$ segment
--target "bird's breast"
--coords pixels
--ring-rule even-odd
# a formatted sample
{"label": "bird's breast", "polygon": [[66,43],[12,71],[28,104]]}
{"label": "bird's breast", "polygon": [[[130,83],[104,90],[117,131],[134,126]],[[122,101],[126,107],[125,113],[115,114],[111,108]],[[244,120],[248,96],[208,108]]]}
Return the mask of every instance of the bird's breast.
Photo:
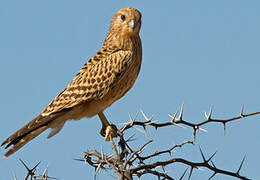
{"label": "bird's breast", "polygon": [[133,62],[126,71],[127,72],[124,72],[120,80],[113,86],[111,88],[106,95],[102,98],[102,102],[104,105],[104,109],[108,107],[117,100],[119,99],[127,93],[131,88],[134,84],[137,78],[140,71],[141,63],[141,57],[138,57],[138,55],[135,55],[134,59],[136,59]]}

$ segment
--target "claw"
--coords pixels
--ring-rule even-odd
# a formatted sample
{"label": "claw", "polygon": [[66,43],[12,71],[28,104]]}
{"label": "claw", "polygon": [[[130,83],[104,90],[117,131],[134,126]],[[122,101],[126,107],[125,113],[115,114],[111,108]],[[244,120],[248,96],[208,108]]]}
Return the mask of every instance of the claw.
{"label": "claw", "polygon": [[106,129],[102,127],[102,129],[100,131],[100,135],[104,137],[106,136]]}
{"label": "claw", "polygon": [[105,141],[111,141],[111,138],[113,138],[117,137],[117,131],[118,131],[117,127],[113,124],[110,124],[112,125],[108,125],[106,128],[105,133]]}

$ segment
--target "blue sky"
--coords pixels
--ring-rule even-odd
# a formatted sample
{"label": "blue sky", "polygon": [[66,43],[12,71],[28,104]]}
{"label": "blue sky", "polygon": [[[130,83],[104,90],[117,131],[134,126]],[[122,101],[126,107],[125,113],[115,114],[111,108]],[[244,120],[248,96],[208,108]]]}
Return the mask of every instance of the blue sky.
{"label": "blue sky", "polygon": [[[0,1],[0,60],[1,64],[0,79],[1,83],[0,98],[1,125],[0,136],[2,140],[36,116],[70,81],[80,68],[101,46],[109,27],[109,23],[114,13],[119,9],[125,7],[135,7],[143,13],[142,26],[140,34],[143,44],[143,60],[142,67],[139,77],[134,86],[128,94],[110,107],[105,113],[109,120],[121,127],[120,123],[128,121],[128,112],[134,115],[141,108],[148,116],[154,114],[154,120],[161,122],[169,120],[168,113],[173,114],[178,106],[184,101],[184,119],[194,123],[204,120],[204,114],[213,104],[213,118],[225,118],[237,115],[244,104],[246,112],[260,111],[260,53],[259,49],[260,35],[260,2],[256,0],[246,1],[241,0],[195,1],[145,1],[135,0],[89,1],[47,0],[43,1],[25,0],[23,1]],[[87,165],[73,160],[82,157],[84,151],[103,148],[105,152],[110,152],[110,144],[103,141],[103,137],[99,136],[100,123],[97,117],[76,122],[68,122],[60,133],[47,141],[47,131],[29,143],[8,159],[0,159],[0,179],[12,179],[11,169],[15,171],[19,180],[24,178],[26,171],[18,161],[21,157],[29,166],[33,166],[39,161],[43,161],[38,170],[43,171],[46,165],[50,162],[49,175],[64,179],[93,179],[94,169]],[[228,124],[226,134],[223,133],[223,127],[219,124],[211,124],[203,126],[209,133],[199,132],[196,146],[188,146],[176,152],[176,156],[183,157],[193,161],[200,161],[199,144],[207,156],[219,150],[214,160],[217,166],[227,170],[236,170],[242,158],[246,155],[246,160],[241,174],[256,180],[260,178],[258,171],[260,146],[259,139],[260,115]],[[192,138],[192,129],[181,129],[174,126],[157,130],[148,127],[148,138],[137,131],[129,132],[127,136],[135,133],[138,141],[144,142],[150,139],[154,139],[150,149],[166,148]],[[175,165],[167,168],[174,177],[180,177],[186,166]],[[195,171],[192,179],[205,179],[210,176],[209,171]],[[100,179],[114,179],[107,173],[103,172],[96,177]],[[219,175],[214,179],[235,179]],[[133,141],[132,146],[138,148]],[[139,115],[139,121],[144,119]],[[1,157],[4,152],[1,147]]]}

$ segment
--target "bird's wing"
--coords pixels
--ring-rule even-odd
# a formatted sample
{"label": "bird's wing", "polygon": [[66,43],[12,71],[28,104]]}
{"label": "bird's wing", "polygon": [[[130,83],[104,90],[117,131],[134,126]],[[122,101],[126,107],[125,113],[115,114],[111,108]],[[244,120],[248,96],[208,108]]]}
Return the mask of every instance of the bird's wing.
{"label": "bird's wing", "polygon": [[57,96],[55,98],[46,108],[40,115],[45,116],[55,113],[74,107],[84,102],[97,99],[102,97],[108,92],[111,87],[118,82],[126,70],[132,62],[132,51],[126,51],[120,50],[104,57],[100,59],[93,60],[93,58],[84,65],[80,71],[74,78],[68,86]]}
{"label": "bird's wing", "polygon": [[118,51],[111,54],[102,59],[91,60],[86,63],[68,86],[47,106],[45,110],[34,119],[21,128],[5,140],[0,146],[7,144],[6,148],[12,145],[14,145],[3,157],[7,157],[15,152],[23,146],[28,142],[40,134],[40,133],[49,128],[49,124],[56,119],[63,116],[74,107],[86,101],[95,99],[103,97],[109,90],[112,86],[118,82],[132,61],[132,51]]}

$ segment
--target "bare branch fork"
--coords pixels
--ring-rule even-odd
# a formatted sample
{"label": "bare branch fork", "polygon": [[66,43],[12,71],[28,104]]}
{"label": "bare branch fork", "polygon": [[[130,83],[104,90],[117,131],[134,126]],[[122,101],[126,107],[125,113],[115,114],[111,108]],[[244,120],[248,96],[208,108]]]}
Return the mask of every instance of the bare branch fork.
{"label": "bare branch fork", "polygon": [[[35,174],[36,170],[36,169],[39,165],[42,162],[38,162],[32,169],[28,168],[28,166],[20,159],[19,159],[20,161],[24,166],[28,172],[27,173],[26,178],[25,176],[24,180],[28,180],[29,177],[30,179],[31,180],[36,180],[40,179],[42,180],[55,179],[59,179],[57,178],[51,177],[47,175],[48,173],[48,169],[49,165],[48,164],[43,173],[44,174]],[[13,172],[14,180],[17,180],[17,178],[14,171]]]}
{"label": "bare branch fork", "polygon": [[[203,162],[194,162],[186,160],[182,158],[171,158],[172,153],[176,148],[180,148],[187,144],[192,144],[192,142],[188,141],[175,145],[169,149],[155,152],[147,156],[143,156],[141,155],[144,150],[152,141],[150,140],[142,145],[138,150],[129,149],[130,153],[126,156],[120,156],[124,158],[117,159],[119,157],[108,156],[101,152],[94,150],[86,152],[83,159],[78,159],[76,160],[84,161],[96,169],[95,175],[102,169],[113,169],[116,174],[118,174],[120,180],[125,179],[133,179],[133,176],[137,176],[139,178],[144,175],[149,174],[156,176],[160,179],[160,178],[172,180],[173,178],[169,176],[165,168],[167,166],[176,163],[181,163],[190,167],[189,178],[190,180],[194,169],[198,169],[199,167],[203,167],[208,169],[213,172],[213,173],[209,179],[211,179],[218,174],[223,174],[235,177],[244,180],[248,180],[248,178],[240,175],[240,171],[244,162],[245,158],[244,157],[237,171],[233,172],[217,168],[212,159],[216,154],[216,152],[207,159],[200,148],[200,150]],[[148,163],[144,162],[149,159],[152,160],[152,158],[157,157],[163,154],[169,154],[170,158],[166,160]],[[121,136],[118,145],[122,152],[123,151],[121,146],[122,142],[127,143]],[[181,180],[186,174],[187,168],[180,178]],[[163,172],[157,169],[161,167]],[[128,144],[127,147],[131,147]]]}
{"label": "bare branch fork", "polygon": [[[141,173],[141,170],[137,169],[131,169],[131,167],[140,167],[137,165],[141,164],[145,165],[145,160],[155,157],[162,154],[166,154],[166,153],[170,154],[172,153],[174,149],[182,147],[183,145],[193,143],[189,141],[188,141],[178,145],[175,145],[171,148],[163,151],[157,152],[148,156],[140,156],[140,155],[144,150],[146,146],[152,142],[151,140],[143,144],[139,149],[135,150],[132,149],[127,143],[121,135],[118,145],[121,151],[121,156],[116,157],[104,155],[103,151],[99,152],[95,150],[92,150],[87,152],[86,151],[83,159],[74,159],[76,160],[83,161],[87,163],[96,169],[95,174],[101,170],[99,169],[113,169],[115,173],[119,175],[120,179],[132,179],[132,176],[136,175],[136,176],[140,177],[145,173]],[[171,177],[166,174],[155,170],[148,170],[144,172],[147,173],[154,174],[169,178]],[[125,153],[125,149],[124,148],[121,144],[127,145],[126,146],[131,149],[127,149],[131,152],[129,153]]]}
{"label": "bare branch fork", "polygon": [[[133,168],[132,167],[130,171],[134,173],[132,174],[138,174],[139,176],[149,173],[145,171],[148,169],[153,169],[157,167],[164,167],[171,164],[176,163],[181,163],[187,165],[191,167],[189,175],[189,179],[190,179],[193,172],[194,168],[203,167],[204,167],[212,171],[213,171],[213,173],[211,177],[208,179],[212,179],[215,175],[219,174],[223,174],[239,178],[239,179],[248,180],[248,178],[240,175],[240,171],[244,162],[245,158],[244,157],[237,171],[236,172],[232,172],[220,169],[215,166],[212,160],[212,158],[216,155],[216,151],[210,158],[206,159],[200,148],[201,155],[203,160],[203,162],[194,162],[190,161],[180,158],[172,158],[168,160],[164,161],[158,161],[154,163],[148,164],[139,165],[138,167]],[[162,176],[163,177],[167,179],[166,177]],[[184,176],[183,174],[182,178]]]}
{"label": "bare branch fork", "polygon": [[[169,122],[159,123],[152,121],[153,117],[148,118],[142,110],[141,112],[145,120],[144,122],[140,121],[136,121],[137,115],[134,118],[129,114],[130,120],[117,132],[120,138],[117,147],[112,139],[111,143],[114,155],[107,156],[101,148],[101,152],[94,150],[88,151],[84,153],[84,159],[76,159],[78,160],[83,161],[95,168],[95,175],[103,169],[108,170],[112,170],[119,176],[119,180],[132,180],[133,176],[137,176],[139,180],[144,175],[148,174],[159,177],[157,179],[167,179],[171,180],[173,179],[166,170],[166,166],[176,163],[181,163],[188,166],[179,179],[182,180],[186,175],[190,168],[188,178],[190,180],[194,170],[203,167],[214,173],[208,178],[211,179],[218,174],[223,174],[235,177],[239,179],[247,180],[247,177],[240,175],[240,171],[245,159],[244,157],[237,171],[229,171],[217,168],[213,161],[213,158],[216,154],[216,152],[206,159],[200,147],[200,151],[202,158],[202,162],[194,162],[181,158],[172,158],[172,154],[176,149],[188,144],[194,144],[197,130],[208,132],[200,127],[210,122],[221,123],[224,125],[224,130],[226,130],[226,123],[254,115],[260,114],[260,112],[256,112],[245,114],[242,107],[239,115],[237,116],[226,119],[216,119],[212,118],[212,109],[211,107],[209,113],[205,113],[206,119],[199,123],[191,123],[183,119],[183,103],[179,112],[178,110],[172,115],[168,115],[172,118]],[[157,151],[148,155],[144,156],[142,154],[147,146],[152,143],[152,140],[148,141],[138,148],[136,150],[129,145],[129,141],[133,139],[131,137],[127,140],[125,140],[123,135],[125,131],[131,128],[135,128],[137,130],[142,131],[134,126],[141,126],[144,130],[143,132],[146,134],[146,127],[151,126],[155,128],[173,126],[183,127],[187,126],[193,128],[194,140],[192,141],[186,141],[180,144],[175,145],[168,149]],[[171,157],[165,160],[156,161],[155,159],[164,154],[169,154]]]}

